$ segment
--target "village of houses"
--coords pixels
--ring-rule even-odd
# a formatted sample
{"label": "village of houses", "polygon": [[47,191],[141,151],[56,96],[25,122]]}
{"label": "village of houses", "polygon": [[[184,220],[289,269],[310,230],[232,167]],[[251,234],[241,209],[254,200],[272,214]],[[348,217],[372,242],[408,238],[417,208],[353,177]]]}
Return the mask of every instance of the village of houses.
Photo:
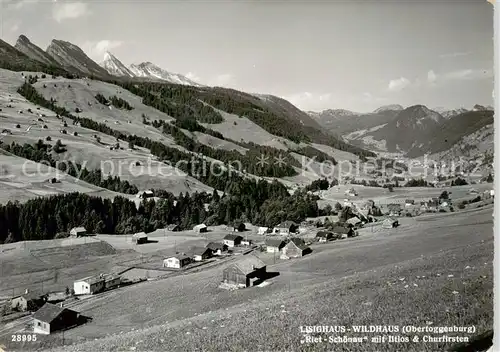
{"label": "village of houses", "polygon": [[[367,226],[376,227],[380,231],[399,231],[401,220],[430,212],[445,211],[453,206],[451,199],[439,197],[417,202],[412,199],[405,199],[404,202],[377,206],[373,200],[363,201],[361,205],[353,200],[358,197],[358,192],[351,188],[345,192],[344,206],[351,209],[351,217],[344,222],[339,222],[339,216],[324,217],[319,219],[309,219],[299,224],[287,220],[273,227],[258,227],[242,222],[211,228],[204,224],[195,225],[191,231],[180,231],[178,225],[170,225],[165,231],[172,237],[176,238],[176,234],[189,234],[198,238],[204,238],[204,245],[192,246],[182,249],[175,246],[171,254],[159,259],[155,256],[126,263],[129,268],[141,268],[161,274],[153,278],[145,277],[131,279],[127,274],[129,270],[118,272],[104,272],[94,276],[84,277],[75,277],[72,286],[66,288],[65,292],[45,292],[26,290],[4,302],[3,317],[21,312],[20,324],[13,325],[16,330],[9,328],[0,328],[0,335],[14,331],[30,331],[34,333],[47,335],[66,330],[85,323],[92,324],[92,317],[83,316],[78,311],[70,309],[80,301],[91,299],[128,285],[137,284],[152,279],[156,280],[187,272],[225,263],[230,264],[221,269],[219,288],[228,290],[249,289],[253,286],[264,285],[273,277],[266,271],[267,263],[298,259],[304,256],[314,256],[315,248],[329,242],[347,240],[359,236],[359,230]],[[137,233],[127,237],[127,245],[139,251],[143,248],[155,249],[166,236],[157,231],[151,234]],[[89,234],[83,226],[71,229],[70,238],[90,240],[100,235]],[[493,199],[493,191],[488,190],[480,194],[484,199]],[[468,193],[473,196],[479,193],[471,188]]]}

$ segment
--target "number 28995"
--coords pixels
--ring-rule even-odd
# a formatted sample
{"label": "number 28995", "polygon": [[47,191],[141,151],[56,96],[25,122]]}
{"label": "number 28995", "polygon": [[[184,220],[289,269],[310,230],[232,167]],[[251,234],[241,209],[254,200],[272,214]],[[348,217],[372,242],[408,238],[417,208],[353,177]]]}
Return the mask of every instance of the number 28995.
{"label": "number 28995", "polygon": [[12,342],[33,342],[37,340],[37,335],[35,334],[14,334],[12,335],[11,336]]}

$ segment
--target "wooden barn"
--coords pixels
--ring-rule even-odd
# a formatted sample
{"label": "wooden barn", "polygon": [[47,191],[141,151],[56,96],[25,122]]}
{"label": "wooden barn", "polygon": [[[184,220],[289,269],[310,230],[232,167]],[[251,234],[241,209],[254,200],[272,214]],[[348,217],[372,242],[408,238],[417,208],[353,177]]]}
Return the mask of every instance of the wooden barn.
{"label": "wooden barn", "polygon": [[383,221],[382,226],[382,227],[387,229],[394,228],[398,227],[399,225],[399,224],[398,220],[391,218],[387,218]]}
{"label": "wooden barn", "polygon": [[132,242],[136,244],[140,244],[147,243],[148,241],[148,237],[145,232],[141,232],[134,234],[132,237]]}
{"label": "wooden barn", "polygon": [[197,233],[206,233],[208,230],[207,226],[204,224],[201,224],[194,226],[193,230]]}
{"label": "wooden barn", "polygon": [[229,234],[225,236],[223,240],[224,244],[228,246],[230,248],[240,245],[243,239],[243,237],[239,235],[231,234]]}
{"label": "wooden barn", "polygon": [[296,258],[301,257],[311,252],[310,246],[309,248],[302,239],[298,238],[291,238],[290,240],[285,246],[282,250],[283,254],[284,257],[291,258]]}
{"label": "wooden barn", "polygon": [[20,311],[35,311],[45,304],[47,300],[47,294],[43,294],[40,292],[34,291],[30,291],[26,290],[24,294],[11,298],[11,308]]}
{"label": "wooden barn", "polygon": [[223,283],[233,285],[240,287],[246,287],[253,286],[254,282],[259,280],[265,278],[266,272],[266,267],[265,263],[258,258],[253,255],[246,255],[241,259],[234,264],[228,267],[223,270]]}
{"label": "wooden barn", "polygon": [[339,238],[353,237],[355,233],[355,232],[352,228],[348,228],[341,226],[336,226],[331,229],[331,231],[336,235],[341,237]]}
{"label": "wooden barn", "polygon": [[77,325],[78,324],[79,314],[78,312],[48,303],[44,303],[46,304],[33,314],[33,328],[35,333],[46,334],[46,335],[59,330],[64,330]]}
{"label": "wooden barn", "polygon": [[212,252],[213,255],[222,255],[222,253],[228,250],[228,246],[226,244],[218,242],[211,242],[206,245],[206,248],[209,248]]}
{"label": "wooden barn", "polygon": [[281,250],[286,244],[286,242],[285,241],[281,239],[272,238],[268,238],[265,240],[266,250],[269,253],[279,253]]}
{"label": "wooden barn", "polygon": [[333,240],[337,238],[333,233],[334,232],[326,231],[322,230],[317,232],[316,238],[318,242],[327,242]]}

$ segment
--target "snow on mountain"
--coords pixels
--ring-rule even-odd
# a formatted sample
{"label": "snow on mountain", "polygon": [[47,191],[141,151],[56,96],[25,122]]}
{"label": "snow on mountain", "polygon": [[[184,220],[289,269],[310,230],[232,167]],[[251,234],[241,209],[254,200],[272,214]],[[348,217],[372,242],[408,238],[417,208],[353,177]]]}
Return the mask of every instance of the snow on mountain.
{"label": "snow on mountain", "polygon": [[388,105],[382,106],[373,111],[374,113],[378,113],[386,111],[400,111],[404,110],[404,107],[398,104],[392,104]]}
{"label": "snow on mountain", "polygon": [[153,79],[157,79],[168,82],[176,84],[188,85],[193,86],[197,86],[201,87],[202,85],[191,80],[184,76],[180,74],[174,73],[169,72],[157,66],[150,62],[145,62],[138,64],[132,64],[128,69],[137,77]]}
{"label": "snow on mountain", "polygon": [[104,53],[104,61],[100,65],[105,69],[111,74],[117,76],[131,77],[135,77],[135,74],[128,68],[119,60],[115,56],[109,52]]}

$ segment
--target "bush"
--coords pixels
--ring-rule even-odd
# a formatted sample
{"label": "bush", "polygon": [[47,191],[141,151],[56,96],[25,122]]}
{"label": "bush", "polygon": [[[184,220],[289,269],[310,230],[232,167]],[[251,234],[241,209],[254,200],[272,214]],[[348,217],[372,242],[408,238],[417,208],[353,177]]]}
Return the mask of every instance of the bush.
{"label": "bush", "polygon": [[461,209],[465,209],[465,204],[462,203],[458,205],[458,208]]}

